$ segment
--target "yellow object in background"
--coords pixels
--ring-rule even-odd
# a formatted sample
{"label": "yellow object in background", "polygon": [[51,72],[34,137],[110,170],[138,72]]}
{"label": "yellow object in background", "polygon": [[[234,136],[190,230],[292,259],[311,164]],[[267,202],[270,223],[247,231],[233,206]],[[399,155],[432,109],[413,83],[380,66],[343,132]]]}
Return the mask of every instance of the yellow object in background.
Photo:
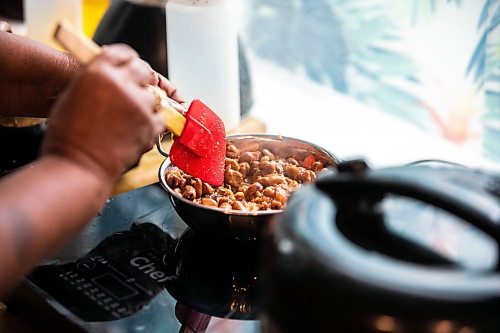
{"label": "yellow object in background", "polygon": [[82,0],[82,4],[83,6],[82,10],[83,14],[83,31],[88,37],[92,37],[101,19],[104,14],[110,3],[110,0]]}

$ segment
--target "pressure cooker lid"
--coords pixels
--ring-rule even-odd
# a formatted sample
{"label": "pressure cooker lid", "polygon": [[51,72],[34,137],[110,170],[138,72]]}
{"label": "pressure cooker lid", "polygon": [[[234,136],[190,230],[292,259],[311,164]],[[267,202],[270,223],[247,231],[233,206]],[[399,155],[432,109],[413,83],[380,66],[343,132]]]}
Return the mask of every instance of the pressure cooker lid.
{"label": "pressure cooker lid", "polygon": [[277,322],[284,332],[299,332],[313,329],[372,332],[386,331],[397,332],[434,332],[437,325],[449,324],[457,333],[461,329],[470,329],[475,332],[500,332],[500,277],[499,268],[500,212],[500,176],[461,167],[432,163],[371,171],[363,161],[352,161],[339,165],[339,172],[321,179],[314,185],[306,186],[292,196],[287,209],[275,226],[264,271],[265,289],[263,295],[266,316]]}

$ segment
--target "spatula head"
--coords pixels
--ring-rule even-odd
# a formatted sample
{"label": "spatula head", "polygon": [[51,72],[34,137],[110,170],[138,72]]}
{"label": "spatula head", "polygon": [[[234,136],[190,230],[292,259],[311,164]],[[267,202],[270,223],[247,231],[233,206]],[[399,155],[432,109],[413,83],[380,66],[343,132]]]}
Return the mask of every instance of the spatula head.
{"label": "spatula head", "polygon": [[226,137],[224,124],[217,114],[199,100],[193,100],[186,114],[186,125],[180,137],[176,137],[170,151],[170,156],[172,163],[187,173],[195,177],[199,178],[203,181],[216,186],[222,185],[224,180],[224,163],[226,151]]}

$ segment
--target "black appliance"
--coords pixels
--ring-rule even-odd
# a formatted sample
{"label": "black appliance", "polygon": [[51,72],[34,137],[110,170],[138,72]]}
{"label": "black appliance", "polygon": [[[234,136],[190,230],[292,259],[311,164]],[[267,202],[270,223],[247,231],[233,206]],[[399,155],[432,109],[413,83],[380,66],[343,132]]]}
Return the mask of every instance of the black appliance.
{"label": "black appliance", "polygon": [[8,19],[12,19],[16,20],[21,21],[24,19],[23,7],[23,0],[2,0],[0,3],[0,16],[4,17]]}
{"label": "black appliance", "polygon": [[339,332],[391,332],[395,333],[434,332],[439,333],[500,332],[500,175],[471,169],[447,163],[425,162],[403,167],[371,170],[363,160],[340,163],[338,172],[321,178],[314,184],[305,187],[293,195],[284,214],[272,225],[271,236],[266,247],[266,260],[263,268],[262,315],[264,333]]}
{"label": "black appliance", "polygon": [[47,263],[36,268],[6,300],[8,307],[14,312],[27,317],[40,330],[50,332],[173,332],[224,333],[228,332],[259,333],[259,323],[257,319],[256,288],[259,267],[258,243],[229,241],[208,239],[190,230],[176,214],[165,192],[157,183],[110,198],[101,212],[83,232],[73,242]]}

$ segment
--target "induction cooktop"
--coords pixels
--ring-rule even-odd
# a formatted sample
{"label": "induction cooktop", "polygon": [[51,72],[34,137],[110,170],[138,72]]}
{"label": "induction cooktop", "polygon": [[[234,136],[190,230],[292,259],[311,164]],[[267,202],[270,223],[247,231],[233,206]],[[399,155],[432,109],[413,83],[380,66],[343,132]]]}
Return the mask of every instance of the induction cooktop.
{"label": "induction cooktop", "polygon": [[110,198],[88,227],[56,256],[33,271],[8,299],[8,306],[30,318],[36,326],[47,331],[85,332],[192,332],[223,333],[230,332],[259,333],[258,306],[256,291],[259,282],[260,246],[259,242],[241,242],[207,238],[189,229],[174,211],[167,194],[157,183]]}

